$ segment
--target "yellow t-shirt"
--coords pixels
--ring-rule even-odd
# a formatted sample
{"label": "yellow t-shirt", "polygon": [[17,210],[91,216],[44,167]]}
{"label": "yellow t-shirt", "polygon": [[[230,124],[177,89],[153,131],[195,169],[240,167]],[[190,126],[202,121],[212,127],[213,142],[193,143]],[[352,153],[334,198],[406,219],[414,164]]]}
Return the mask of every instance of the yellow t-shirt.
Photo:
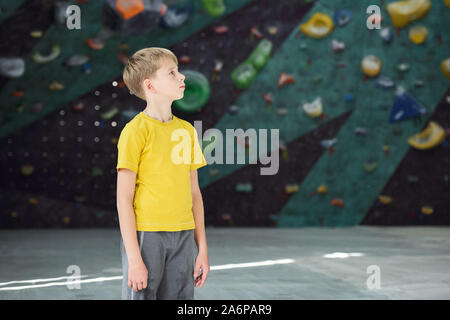
{"label": "yellow t-shirt", "polygon": [[136,185],[133,206],[136,218],[136,231],[175,231],[195,229],[195,223],[193,215],[190,175],[190,170],[194,170],[207,165],[199,144],[196,128],[188,122],[172,115],[173,119],[165,123],[150,117],[141,111],[130,121],[126,124],[121,133],[117,144],[118,152],[118,159],[116,169],[126,168],[136,172]]}

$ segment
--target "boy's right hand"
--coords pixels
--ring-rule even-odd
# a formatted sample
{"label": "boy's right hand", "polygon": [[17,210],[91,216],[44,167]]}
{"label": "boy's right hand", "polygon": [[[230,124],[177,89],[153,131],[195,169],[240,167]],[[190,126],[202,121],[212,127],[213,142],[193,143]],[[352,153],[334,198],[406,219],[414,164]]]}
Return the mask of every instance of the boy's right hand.
{"label": "boy's right hand", "polygon": [[144,263],[143,262],[139,262],[137,263],[133,263],[129,265],[128,276],[128,286],[134,290],[136,292],[143,289],[147,288],[148,271]]}

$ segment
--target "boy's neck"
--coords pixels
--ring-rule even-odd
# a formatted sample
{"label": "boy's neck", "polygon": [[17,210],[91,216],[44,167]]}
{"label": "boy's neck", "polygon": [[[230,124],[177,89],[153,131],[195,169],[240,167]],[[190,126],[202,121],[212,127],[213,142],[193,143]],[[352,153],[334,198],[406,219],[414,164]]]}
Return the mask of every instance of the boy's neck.
{"label": "boy's neck", "polygon": [[150,108],[150,107],[147,103],[147,105],[143,112],[150,117],[164,123],[172,120],[173,119],[173,115],[170,108],[162,110],[156,107]]}

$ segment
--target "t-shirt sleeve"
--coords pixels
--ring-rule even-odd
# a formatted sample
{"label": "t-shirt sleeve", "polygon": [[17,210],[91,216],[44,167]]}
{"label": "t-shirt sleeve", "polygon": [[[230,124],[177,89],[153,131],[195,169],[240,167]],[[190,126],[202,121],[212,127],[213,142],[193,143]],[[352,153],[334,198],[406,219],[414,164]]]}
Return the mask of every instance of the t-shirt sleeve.
{"label": "t-shirt sleeve", "polygon": [[118,171],[119,168],[126,168],[131,170],[137,173],[141,154],[145,144],[145,137],[141,134],[131,125],[127,124],[123,129],[119,137],[117,145],[118,152],[118,156],[116,170]]}
{"label": "t-shirt sleeve", "polygon": [[191,139],[191,159],[190,170],[195,170],[202,167],[207,165],[207,163],[202,152],[201,148],[199,144],[197,131],[196,131],[195,127],[191,127],[193,128],[193,139]]}

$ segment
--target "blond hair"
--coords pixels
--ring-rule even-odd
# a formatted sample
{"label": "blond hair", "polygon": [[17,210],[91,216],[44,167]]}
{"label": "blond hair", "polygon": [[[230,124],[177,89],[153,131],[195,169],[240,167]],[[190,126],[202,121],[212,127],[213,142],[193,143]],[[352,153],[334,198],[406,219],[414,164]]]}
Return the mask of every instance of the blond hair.
{"label": "blond hair", "polygon": [[172,59],[178,66],[178,61],[174,53],[166,48],[154,47],[142,49],[134,53],[128,60],[123,72],[123,81],[130,91],[132,93],[141,99],[146,100],[142,85],[142,82],[147,78],[154,79],[156,72],[160,67],[161,59],[166,58]]}

